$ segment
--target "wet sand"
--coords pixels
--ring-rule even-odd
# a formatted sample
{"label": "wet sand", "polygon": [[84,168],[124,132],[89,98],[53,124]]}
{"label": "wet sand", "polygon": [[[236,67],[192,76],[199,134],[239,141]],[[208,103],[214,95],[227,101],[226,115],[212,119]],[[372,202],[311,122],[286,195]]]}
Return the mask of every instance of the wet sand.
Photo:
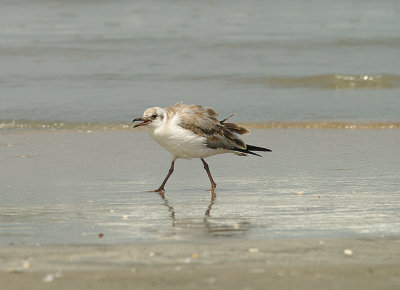
{"label": "wet sand", "polygon": [[396,130],[353,130],[287,129],[255,130],[245,139],[249,144],[264,145],[274,150],[262,158],[226,155],[210,158],[209,164],[218,185],[215,200],[210,198],[208,179],[199,160],[178,160],[174,174],[167,185],[164,199],[148,190],[158,185],[167,172],[170,155],[152,141],[145,131],[113,130],[15,130],[2,130],[0,137],[1,176],[0,233],[0,285],[6,289],[266,289],[400,289],[399,177],[398,164],[400,132]]}
{"label": "wet sand", "polygon": [[[123,130],[108,131],[96,130],[83,131],[71,130],[15,130],[0,133],[0,187],[1,193],[0,216],[0,245],[36,244],[119,243],[158,241],[206,241],[220,238],[253,239],[327,237],[375,237],[400,235],[400,194],[399,155],[400,130],[394,129],[369,130],[275,129],[255,130],[244,139],[249,143],[273,149],[262,157],[239,157],[229,153],[207,159],[217,185],[216,199],[212,200],[207,189],[211,186],[200,160],[177,160],[174,172],[166,186],[165,199],[148,191],[157,188],[165,176],[171,160],[170,154],[153,141],[145,131]],[[100,242],[97,236],[100,232],[106,236]]]}
{"label": "wet sand", "polygon": [[63,245],[31,246],[4,246],[0,248],[1,269],[0,282],[4,289],[228,289],[398,289],[400,285],[400,238],[336,238],[325,239],[232,240],[202,242],[150,243],[116,244],[112,245]]}

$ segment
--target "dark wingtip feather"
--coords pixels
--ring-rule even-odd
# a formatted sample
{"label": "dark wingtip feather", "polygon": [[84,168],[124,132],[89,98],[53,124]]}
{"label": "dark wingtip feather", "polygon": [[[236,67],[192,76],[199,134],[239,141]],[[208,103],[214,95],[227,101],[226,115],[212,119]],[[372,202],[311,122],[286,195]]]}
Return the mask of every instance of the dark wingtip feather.
{"label": "dark wingtip feather", "polygon": [[242,153],[242,154],[239,155],[242,156],[247,156],[247,154],[249,154],[257,156],[262,157],[262,156],[256,153],[250,151],[246,149],[235,148],[234,150],[233,148],[234,151]]}
{"label": "dark wingtip feather", "polygon": [[262,147],[260,147],[252,145],[246,144],[246,149],[250,151],[257,151],[272,152],[272,150]]}
{"label": "dark wingtip feather", "polygon": [[256,156],[262,157],[262,156],[256,153],[252,152],[253,151],[259,151],[268,152],[272,152],[272,150],[266,148],[250,145],[246,144],[246,148],[244,149],[236,148],[234,149],[235,151],[247,154],[257,155]]}

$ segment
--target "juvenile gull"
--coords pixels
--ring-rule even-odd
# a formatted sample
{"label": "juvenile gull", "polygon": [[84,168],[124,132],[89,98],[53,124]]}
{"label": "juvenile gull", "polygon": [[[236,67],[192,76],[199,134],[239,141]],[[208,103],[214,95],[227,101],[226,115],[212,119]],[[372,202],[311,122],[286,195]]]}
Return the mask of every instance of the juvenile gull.
{"label": "juvenile gull", "polygon": [[249,154],[262,156],[252,151],[271,151],[269,149],[246,144],[240,139],[239,135],[248,134],[250,131],[233,123],[226,122],[233,114],[229,117],[220,121],[215,117],[219,115],[213,109],[204,107],[200,105],[185,105],[180,102],[173,106],[165,108],[154,107],[145,110],[142,117],[134,119],[133,122],[138,121],[142,121],[133,127],[145,126],[148,132],[153,139],[173,155],[171,165],[167,175],[159,188],[153,191],[163,193],[164,187],[174,170],[174,164],[177,158],[183,158],[187,159],[196,158],[200,158],[209,177],[211,184],[210,190],[213,195],[216,184],[213,179],[208,166],[204,159],[205,158],[213,155],[225,153],[233,153],[240,156],[246,156]]}

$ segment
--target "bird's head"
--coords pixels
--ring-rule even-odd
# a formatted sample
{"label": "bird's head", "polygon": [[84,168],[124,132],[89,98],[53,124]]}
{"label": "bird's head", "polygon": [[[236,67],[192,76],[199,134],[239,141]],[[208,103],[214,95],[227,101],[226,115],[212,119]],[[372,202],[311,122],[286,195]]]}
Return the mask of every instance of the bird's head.
{"label": "bird's head", "polygon": [[135,128],[141,126],[147,126],[145,127],[154,129],[162,125],[162,122],[164,118],[164,110],[158,107],[154,107],[146,110],[143,114],[143,116],[135,119],[131,122],[133,123],[137,121],[142,121],[142,123],[138,123],[132,127]]}

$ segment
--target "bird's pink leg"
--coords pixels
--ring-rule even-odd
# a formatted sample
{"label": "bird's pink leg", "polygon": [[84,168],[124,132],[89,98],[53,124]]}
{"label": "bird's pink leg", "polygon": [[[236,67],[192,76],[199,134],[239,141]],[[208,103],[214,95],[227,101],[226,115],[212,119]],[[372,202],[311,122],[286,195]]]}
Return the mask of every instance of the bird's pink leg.
{"label": "bird's pink leg", "polygon": [[202,157],[201,160],[207,173],[211,183],[211,188],[209,190],[213,195],[215,194],[214,191],[216,187],[217,184],[215,183],[213,179],[208,165]]}
{"label": "bird's pink leg", "polygon": [[175,160],[174,159],[171,163],[171,165],[167,175],[162,183],[158,189],[152,191],[152,192],[156,192],[163,193],[165,191],[164,187],[167,182],[169,178],[172,174],[174,170],[174,164]]}

